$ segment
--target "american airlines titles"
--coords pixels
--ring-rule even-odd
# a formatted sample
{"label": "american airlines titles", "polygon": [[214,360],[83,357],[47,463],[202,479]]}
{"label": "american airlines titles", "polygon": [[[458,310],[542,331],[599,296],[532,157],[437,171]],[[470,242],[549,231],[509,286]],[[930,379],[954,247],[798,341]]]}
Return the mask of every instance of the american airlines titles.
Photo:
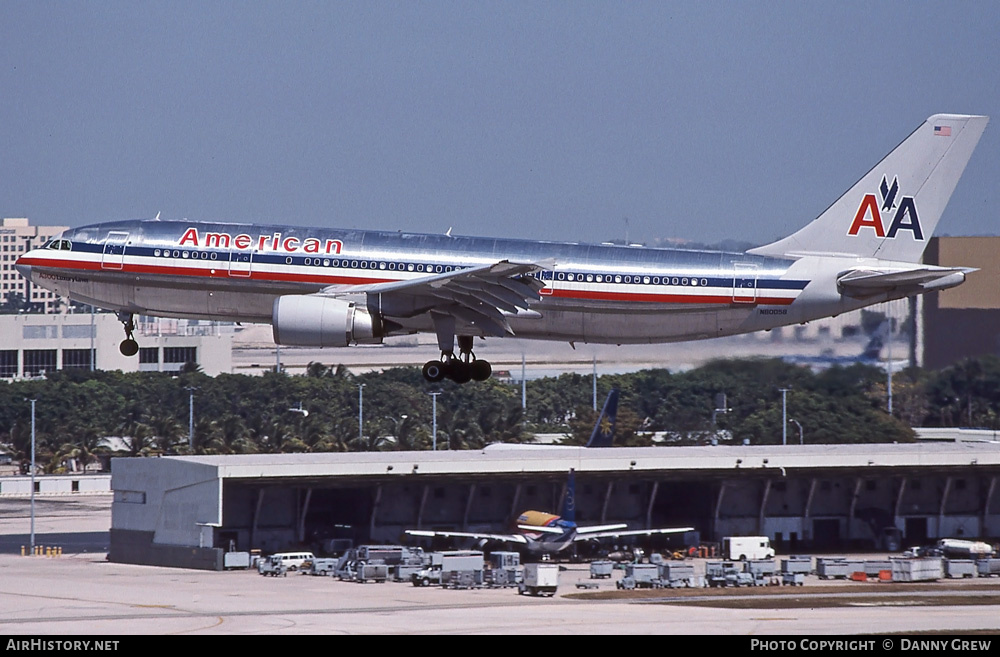
{"label": "american airlines titles", "polygon": [[234,248],[239,250],[278,251],[290,253],[331,254],[340,254],[343,247],[342,241],[334,239],[302,238],[291,236],[284,237],[279,231],[269,235],[259,235],[256,240],[248,234],[239,234],[234,236],[224,232],[207,232],[200,234],[197,228],[189,227],[178,242],[178,246],[188,246],[198,248]]}

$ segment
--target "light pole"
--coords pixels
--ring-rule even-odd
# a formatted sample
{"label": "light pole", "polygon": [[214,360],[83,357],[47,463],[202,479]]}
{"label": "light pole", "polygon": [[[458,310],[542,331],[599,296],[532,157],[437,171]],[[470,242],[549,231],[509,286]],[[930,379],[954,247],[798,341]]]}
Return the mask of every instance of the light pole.
{"label": "light pole", "polygon": [[804,445],[803,438],[803,429],[801,424],[796,420],[790,417],[788,421],[794,423],[798,428],[800,436],[800,445]]}
{"label": "light pole", "polygon": [[194,447],[193,428],[193,401],[194,391],[198,390],[198,387],[188,386],[184,388],[189,392],[189,449],[193,451]]}
{"label": "light pole", "polygon": [[36,399],[30,399],[31,407],[31,477],[30,484],[31,488],[30,499],[30,553],[34,555],[35,545],[35,473],[36,465],[35,461],[36,449],[35,414]]}
{"label": "light pole", "polygon": [[787,388],[779,389],[782,394],[782,444],[787,446],[787,424],[786,401],[786,393],[790,390]]}
{"label": "light pole", "polygon": [[597,410],[597,381],[596,358],[596,353],[593,357],[593,366],[592,387],[593,409],[596,413]]}
{"label": "light pole", "polygon": [[728,414],[732,409],[727,406],[727,395],[724,393],[717,393],[715,397],[715,402],[712,415],[712,420],[713,430],[715,430],[717,425],[717,413],[724,413]]}
{"label": "light pole", "polygon": [[522,410],[526,410],[526,358],[524,353],[522,351],[522,371],[521,384],[522,406]]}
{"label": "light pole", "polygon": [[437,396],[441,394],[441,391],[428,393],[432,396],[432,450],[436,452],[437,434],[436,404]]}
{"label": "light pole", "polygon": [[367,384],[359,384],[359,440],[363,442],[363,389]]}
{"label": "light pole", "polygon": [[94,373],[96,366],[95,361],[96,361],[95,338],[96,331],[95,324],[95,308],[92,304],[90,307],[91,322],[90,333],[90,371]]}
{"label": "light pole", "polygon": [[888,414],[891,416],[893,412],[893,406],[892,347],[893,330],[891,313],[892,303],[886,303],[888,327],[886,339],[888,351],[886,368],[887,372],[887,406]]}

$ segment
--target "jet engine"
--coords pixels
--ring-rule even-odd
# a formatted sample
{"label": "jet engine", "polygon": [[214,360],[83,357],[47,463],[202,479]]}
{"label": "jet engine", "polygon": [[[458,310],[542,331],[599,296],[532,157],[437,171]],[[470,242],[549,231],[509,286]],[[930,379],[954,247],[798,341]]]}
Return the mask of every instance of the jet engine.
{"label": "jet engine", "polygon": [[380,344],[385,333],[382,321],[378,315],[371,314],[364,305],[340,299],[313,295],[286,295],[275,298],[272,311],[272,328],[275,343],[283,345],[325,347],[343,347],[353,343]]}

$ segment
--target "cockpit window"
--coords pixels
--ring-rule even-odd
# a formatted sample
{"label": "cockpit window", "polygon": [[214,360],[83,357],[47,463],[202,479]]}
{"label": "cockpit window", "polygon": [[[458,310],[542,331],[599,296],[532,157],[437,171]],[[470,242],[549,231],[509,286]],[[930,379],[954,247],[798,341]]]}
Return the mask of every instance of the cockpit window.
{"label": "cockpit window", "polygon": [[46,243],[43,248],[47,249],[58,250],[72,250],[72,244],[70,240],[60,239],[53,239]]}

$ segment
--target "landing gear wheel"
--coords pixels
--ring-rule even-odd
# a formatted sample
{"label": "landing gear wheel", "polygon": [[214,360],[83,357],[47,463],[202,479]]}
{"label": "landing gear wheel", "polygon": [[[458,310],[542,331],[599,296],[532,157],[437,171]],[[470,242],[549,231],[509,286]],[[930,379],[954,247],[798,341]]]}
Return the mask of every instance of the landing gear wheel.
{"label": "landing gear wheel", "polygon": [[122,311],[117,313],[118,320],[122,322],[126,338],[120,344],[120,352],[125,356],[130,357],[135,355],[139,349],[137,342],[133,339],[133,334],[135,327],[132,314],[127,312]]}
{"label": "landing gear wheel", "polygon": [[491,377],[492,369],[488,361],[476,359],[473,349],[473,336],[458,336],[459,358],[452,364],[456,369],[456,374],[451,376],[457,383],[465,383],[471,380],[484,381]]}
{"label": "landing gear wheel", "polygon": [[[425,379],[430,382],[439,382],[446,377],[459,384],[463,384],[472,380],[483,381],[489,379],[492,373],[492,368],[489,362],[484,360],[477,360],[472,352],[473,340],[472,336],[458,336],[459,353],[457,357],[451,350],[443,350],[440,360],[429,361],[423,366],[422,373]],[[447,345],[447,340],[443,343]]]}
{"label": "landing gear wheel", "polygon": [[462,384],[466,383],[472,379],[472,368],[469,363],[456,360],[450,363],[448,376],[457,383]]}
{"label": "landing gear wheel", "polygon": [[476,381],[484,381],[490,378],[492,372],[492,368],[489,362],[484,360],[475,360],[470,364],[471,374],[471,378]]}
{"label": "landing gear wheel", "polygon": [[448,368],[446,366],[442,361],[438,360],[427,361],[423,367],[422,372],[425,379],[430,382],[438,382],[444,379]]}

